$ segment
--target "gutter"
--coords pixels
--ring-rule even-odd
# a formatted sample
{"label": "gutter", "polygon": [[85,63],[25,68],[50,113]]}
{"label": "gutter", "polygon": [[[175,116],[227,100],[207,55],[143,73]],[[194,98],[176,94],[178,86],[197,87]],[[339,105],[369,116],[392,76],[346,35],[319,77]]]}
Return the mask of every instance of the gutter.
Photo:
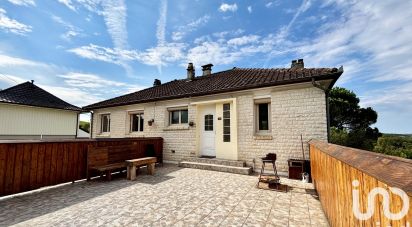
{"label": "gutter", "polygon": [[314,77],[312,77],[312,84],[313,86],[322,90],[325,92],[326,113],[327,127],[327,141],[329,144],[330,140],[330,112],[329,97],[329,93],[330,91],[333,87],[336,82],[342,74],[344,72],[343,67],[342,65],[338,70],[339,76],[335,79],[332,80],[328,87],[323,87],[319,82],[318,84]]}

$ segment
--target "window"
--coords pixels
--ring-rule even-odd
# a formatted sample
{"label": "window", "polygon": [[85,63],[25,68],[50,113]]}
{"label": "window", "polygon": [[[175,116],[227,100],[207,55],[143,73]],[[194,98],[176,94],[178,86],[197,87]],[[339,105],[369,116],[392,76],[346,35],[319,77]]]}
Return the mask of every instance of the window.
{"label": "window", "polygon": [[130,131],[133,132],[142,132],[144,127],[144,114],[142,113],[132,113],[134,114],[130,114],[130,122],[131,126]]}
{"label": "window", "polygon": [[102,114],[101,117],[101,133],[110,132],[110,114]]}
{"label": "window", "polygon": [[223,142],[230,142],[230,104],[226,103],[228,104],[223,104]]}
{"label": "window", "polygon": [[187,109],[185,110],[174,110],[169,112],[170,124],[187,124],[188,122],[188,111]]}
{"label": "window", "polygon": [[257,118],[256,119],[257,121],[256,128],[258,132],[266,132],[270,131],[270,103],[266,103],[268,102],[264,103],[257,103],[256,106],[256,114]]}
{"label": "window", "polygon": [[208,131],[213,131],[213,115],[209,114],[210,115],[205,115],[204,124],[205,129],[203,130]]}

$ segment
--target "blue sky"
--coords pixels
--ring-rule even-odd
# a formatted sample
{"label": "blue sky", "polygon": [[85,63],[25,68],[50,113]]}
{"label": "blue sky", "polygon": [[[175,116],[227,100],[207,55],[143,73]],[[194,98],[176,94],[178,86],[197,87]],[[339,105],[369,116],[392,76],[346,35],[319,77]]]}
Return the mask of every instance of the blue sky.
{"label": "blue sky", "polygon": [[362,106],[372,106],[379,114],[377,126],[382,132],[412,133],[412,20],[412,1],[343,1],[323,0],[259,1],[163,0],[157,1],[91,0],[1,0],[0,5],[0,88],[4,89],[15,84],[33,79],[35,83],[70,103],[82,106],[151,86],[156,77],[164,82],[185,77],[187,62],[194,62],[197,74],[201,74],[200,66],[207,63],[214,63],[213,72],[238,67],[289,67],[292,59],[303,58],[307,67],[338,67],[343,65],[345,72],[337,84],[352,90],[360,97]]}

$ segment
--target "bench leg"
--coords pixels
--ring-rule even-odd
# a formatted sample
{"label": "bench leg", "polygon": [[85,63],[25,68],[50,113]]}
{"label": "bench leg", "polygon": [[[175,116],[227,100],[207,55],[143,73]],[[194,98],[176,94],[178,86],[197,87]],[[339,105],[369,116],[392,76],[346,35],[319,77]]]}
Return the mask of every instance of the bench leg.
{"label": "bench leg", "polygon": [[148,174],[153,175],[155,172],[155,163],[152,163],[147,165]]}
{"label": "bench leg", "polygon": [[127,169],[127,179],[130,180],[135,180],[136,178],[136,166],[128,166]]}
{"label": "bench leg", "polygon": [[111,170],[107,170],[105,171],[106,173],[106,180],[111,181]]}

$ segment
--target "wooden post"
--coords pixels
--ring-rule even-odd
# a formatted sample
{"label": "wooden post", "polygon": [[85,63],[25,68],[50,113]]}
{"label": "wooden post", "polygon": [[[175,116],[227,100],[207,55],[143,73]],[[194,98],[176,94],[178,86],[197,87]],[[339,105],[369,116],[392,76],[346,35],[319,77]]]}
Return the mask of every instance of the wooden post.
{"label": "wooden post", "polygon": [[130,165],[128,166],[127,167],[127,179],[130,180],[136,180],[136,166],[134,165]]}
{"label": "wooden post", "polygon": [[152,163],[147,165],[148,174],[153,175],[155,172],[155,163]]}

